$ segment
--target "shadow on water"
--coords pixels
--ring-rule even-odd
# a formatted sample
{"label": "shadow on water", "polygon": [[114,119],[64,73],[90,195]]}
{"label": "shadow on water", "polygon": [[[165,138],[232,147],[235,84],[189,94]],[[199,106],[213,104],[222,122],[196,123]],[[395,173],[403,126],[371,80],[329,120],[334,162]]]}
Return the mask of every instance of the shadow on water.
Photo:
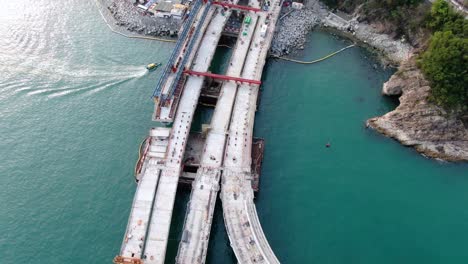
{"label": "shadow on water", "polygon": [[222,209],[222,203],[218,196],[215,208],[211,230],[207,256],[206,262],[207,264],[228,263],[236,263],[237,260],[233,251],[230,245],[230,242],[226,232]]}
{"label": "shadow on water", "polygon": [[[225,228],[222,210],[222,204],[220,199],[218,197],[216,203],[211,230],[206,259],[206,264],[225,263],[236,263],[236,258],[230,244]],[[181,241],[183,225],[191,190],[190,187],[184,188],[179,187],[177,191],[177,196],[174,208],[174,213],[172,218],[168,245],[165,263],[168,264],[174,264],[176,258],[179,245]]]}
{"label": "shadow on water", "polygon": [[170,264],[175,263],[175,259],[177,255],[178,247],[181,240],[183,226],[188,203],[190,196],[190,189],[183,188],[179,187],[177,190],[177,196],[175,200],[173,215],[171,221],[168,245],[167,246],[167,250],[165,262],[166,264]]}

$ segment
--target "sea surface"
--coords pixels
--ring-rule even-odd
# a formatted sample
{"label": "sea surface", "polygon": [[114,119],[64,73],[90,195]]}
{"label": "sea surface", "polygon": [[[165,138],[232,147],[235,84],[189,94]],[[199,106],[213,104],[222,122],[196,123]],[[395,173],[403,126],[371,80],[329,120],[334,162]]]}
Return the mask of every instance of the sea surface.
{"label": "sea surface", "polygon": [[[118,252],[122,241],[135,189],[133,171],[140,143],[154,124],[151,120],[152,106],[151,95],[161,71],[147,73],[144,66],[150,62],[166,62],[173,44],[126,38],[111,32],[104,22],[93,0],[24,0],[20,1],[0,0],[0,264],[22,263],[59,264],[109,263]],[[265,71],[260,104],[257,114],[255,135],[266,139],[266,150],[257,207],[264,231],[279,259],[284,263],[349,264],[415,264],[468,264],[468,165],[439,162],[424,158],[416,152],[363,127],[366,119],[386,113],[396,107],[396,101],[380,96],[381,87],[394,70],[381,68],[365,50],[355,47],[317,65],[302,65],[269,59]],[[221,207],[218,200],[207,263],[236,263],[224,228]],[[310,35],[306,49],[292,56],[303,59],[317,59],[350,43],[324,32],[315,32]],[[177,197],[166,263],[173,263],[189,193],[180,189]],[[221,71],[226,52],[218,55],[216,69]],[[210,116],[210,111],[202,111],[197,118],[201,122]]]}

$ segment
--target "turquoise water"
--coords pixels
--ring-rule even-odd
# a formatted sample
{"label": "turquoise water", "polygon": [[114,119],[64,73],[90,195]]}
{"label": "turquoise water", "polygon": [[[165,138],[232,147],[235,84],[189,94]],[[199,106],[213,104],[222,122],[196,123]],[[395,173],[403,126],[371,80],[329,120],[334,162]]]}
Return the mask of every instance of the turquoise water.
{"label": "turquoise water", "polygon": [[[265,77],[262,99],[256,122],[256,134],[266,138],[266,152],[262,174],[261,194],[257,202],[264,229],[280,260],[291,263],[348,263],[468,263],[468,211],[467,204],[468,170],[467,165],[446,164],[426,159],[407,148],[364,127],[365,119],[385,113],[395,107],[392,101],[379,95],[382,84],[388,77],[390,72],[373,68],[373,63],[365,59],[366,52],[360,49],[353,48],[328,61],[307,67],[283,62],[269,62]],[[346,45],[324,33],[314,33],[310,38],[310,43],[301,56],[305,58],[314,58]],[[330,150],[323,146],[328,142],[332,143]]]}
{"label": "turquoise water", "polygon": [[[71,1],[33,0],[17,1],[0,0],[0,187],[0,263],[108,263],[118,253],[135,189],[133,170],[139,144],[151,126],[152,101],[150,97],[160,72],[147,74],[144,67],[147,63],[166,60],[173,44],[127,39],[110,32],[102,20],[93,1]],[[426,159],[393,141],[364,128],[364,120],[395,108],[394,102],[380,96],[380,87],[392,72],[373,67],[374,62],[363,49],[353,48],[321,64],[305,66],[279,61],[269,61],[265,72],[261,103],[257,116],[255,134],[266,139],[266,153],[257,208],[266,234],[280,260],[287,263],[468,263],[468,165],[442,163]],[[226,235],[219,202],[214,221],[208,263],[236,263]],[[314,59],[348,44],[321,31],[310,35],[310,44],[297,56]],[[181,189],[177,198],[167,262],[172,263],[177,249],[188,193]],[[323,146],[328,142],[332,143],[330,150]]]}

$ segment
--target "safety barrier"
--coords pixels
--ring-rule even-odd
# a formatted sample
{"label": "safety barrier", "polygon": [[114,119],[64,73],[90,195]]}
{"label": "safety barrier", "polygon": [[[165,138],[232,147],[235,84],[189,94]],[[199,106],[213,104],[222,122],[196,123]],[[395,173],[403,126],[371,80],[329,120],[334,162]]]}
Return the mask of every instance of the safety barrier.
{"label": "safety barrier", "polygon": [[259,8],[247,6],[238,5],[234,4],[230,4],[228,3],[215,1],[213,4],[221,6],[226,8],[230,8],[238,10],[249,11],[258,12],[263,11]]}
{"label": "safety barrier", "polygon": [[[191,54],[193,47],[197,40],[199,36],[200,29],[201,29],[205,19],[207,15],[211,5],[211,1],[208,1],[207,6],[203,13],[197,28],[193,36],[189,41],[190,41],[186,54]],[[183,58],[181,65],[177,70],[176,75],[176,77],[174,81],[171,85],[168,95],[170,96],[168,97],[172,97],[177,84],[182,74],[184,69],[184,65],[186,64],[188,59],[191,56],[187,55]],[[167,98],[163,98],[163,100],[165,99]]]}
{"label": "safety barrier", "polygon": [[159,96],[161,92],[162,88],[167,77],[173,64],[175,59],[179,53],[182,45],[185,41],[190,28],[202,4],[202,0],[198,0],[194,5],[190,13],[189,17],[185,23],[182,33],[179,36],[179,38],[172,52],[160,78],[153,93],[153,97]]}

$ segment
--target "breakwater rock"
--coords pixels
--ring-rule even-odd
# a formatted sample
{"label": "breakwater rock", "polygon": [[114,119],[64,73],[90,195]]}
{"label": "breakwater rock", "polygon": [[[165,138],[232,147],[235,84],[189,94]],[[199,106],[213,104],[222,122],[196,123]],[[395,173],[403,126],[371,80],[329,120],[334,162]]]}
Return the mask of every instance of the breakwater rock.
{"label": "breakwater rock", "polygon": [[144,35],[155,36],[175,36],[181,25],[181,20],[177,20],[172,18],[158,18],[151,15],[142,10],[140,10],[131,3],[131,1],[125,0],[107,0],[103,2],[115,20],[115,24],[129,31]]}
{"label": "breakwater rock", "polygon": [[273,40],[271,48],[271,53],[276,56],[281,56],[289,53],[296,49],[302,49],[305,44],[307,35],[311,30],[312,28],[320,23],[320,17],[311,9],[295,10],[289,7],[283,9],[282,18],[279,22],[279,28],[274,39]]}
{"label": "breakwater rock", "polygon": [[271,53],[276,56],[282,56],[293,52],[298,49],[303,49],[305,44],[307,35],[314,27],[322,24],[322,21],[329,13],[328,9],[320,2],[315,0],[307,0],[302,10],[296,10],[291,7],[287,7],[283,8],[275,35],[272,42]]}
{"label": "breakwater rock", "polygon": [[383,56],[382,58],[385,63],[397,65],[411,56],[413,52],[413,48],[408,43],[401,40],[397,40],[386,34],[379,33],[378,26],[357,21],[360,15],[356,14],[347,19],[332,12],[322,3],[317,0],[308,0],[302,10],[293,10],[291,7],[283,8],[283,17],[280,18],[278,30],[273,41],[271,51],[273,55],[280,56],[291,53],[298,49],[302,49],[305,44],[307,35],[313,27],[318,26],[331,29],[362,44],[371,48]]}

